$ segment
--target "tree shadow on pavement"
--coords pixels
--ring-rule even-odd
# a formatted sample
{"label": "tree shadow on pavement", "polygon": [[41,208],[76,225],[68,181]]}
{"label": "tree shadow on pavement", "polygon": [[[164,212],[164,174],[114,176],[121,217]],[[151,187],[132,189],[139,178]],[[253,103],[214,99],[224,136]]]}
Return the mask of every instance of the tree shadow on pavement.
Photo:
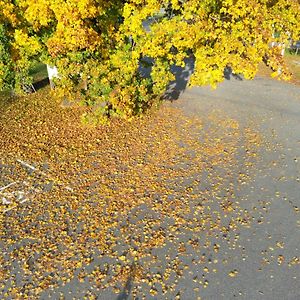
{"label": "tree shadow on pavement", "polygon": [[130,273],[127,280],[125,285],[122,291],[118,296],[116,300],[127,300],[129,298],[132,288],[135,275],[136,267],[134,262],[133,262],[130,268]]}
{"label": "tree shadow on pavement", "polygon": [[224,78],[227,80],[231,80],[232,78],[237,80],[242,81],[243,79],[240,75],[233,73],[232,68],[230,67],[226,67],[224,70]]}
{"label": "tree shadow on pavement", "polygon": [[36,91],[37,91],[49,85],[49,80],[47,76],[46,78],[44,78],[34,83],[33,85]]}
{"label": "tree shadow on pavement", "polygon": [[185,67],[173,66],[171,68],[172,73],[175,75],[175,80],[169,83],[169,85],[163,97],[164,100],[167,100],[172,101],[177,100],[187,87],[190,78],[194,71],[195,63],[195,59],[193,56],[189,56],[191,57],[185,59]]}
{"label": "tree shadow on pavement", "polygon": [[[173,101],[178,99],[182,93],[186,89],[189,80],[194,70],[195,58],[191,55],[190,57],[185,59],[185,67],[181,67],[175,65],[171,67],[171,71],[175,76],[175,80],[170,82],[163,96],[163,100]],[[139,66],[139,72],[143,78],[150,78],[151,74],[151,70],[154,63],[153,59],[148,57],[144,57]]]}
{"label": "tree shadow on pavement", "polygon": [[[176,79],[170,83],[163,97],[164,100],[174,101],[179,99],[180,95],[185,91],[188,85],[189,80],[194,71],[195,65],[195,59],[192,55],[190,58],[185,59],[185,64],[186,64],[184,68],[177,66],[172,66],[171,70],[174,75],[175,75]],[[235,79],[236,80],[242,81],[243,77],[237,74],[233,73],[231,68],[227,66],[224,70],[224,78],[227,80]]]}

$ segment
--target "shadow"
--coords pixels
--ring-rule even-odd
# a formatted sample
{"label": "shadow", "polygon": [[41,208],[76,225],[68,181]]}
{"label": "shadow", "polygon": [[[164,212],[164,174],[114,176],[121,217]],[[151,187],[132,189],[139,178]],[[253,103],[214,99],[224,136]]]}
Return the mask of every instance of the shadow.
{"label": "shadow", "polygon": [[35,81],[33,85],[35,89],[37,91],[47,86],[48,84],[49,86],[49,81],[48,77],[45,78],[40,80],[36,82]]}
{"label": "shadow", "polygon": [[[171,71],[175,76],[175,80],[170,82],[162,98],[165,100],[173,101],[178,99],[181,94],[186,88],[188,84],[190,77],[194,70],[195,59],[192,55],[184,60],[185,64],[184,68],[175,65],[171,67]],[[150,78],[151,74],[152,67],[154,63],[154,59],[146,57],[144,57],[141,61],[139,65],[139,71],[140,75],[144,78]]]}
{"label": "shadow", "polygon": [[152,69],[152,67],[154,64],[154,59],[147,57],[143,57],[140,61],[138,71],[142,78],[150,78]]}
{"label": "shadow", "polygon": [[123,291],[121,293],[117,298],[116,300],[127,300],[129,298],[132,287],[132,281],[133,281],[131,276],[130,276],[127,281],[125,286],[124,287]]}
{"label": "shadow", "polygon": [[232,72],[232,68],[230,67],[226,67],[224,70],[224,78],[227,80],[231,80],[232,78],[237,80],[241,81],[244,79],[241,76]]}
{"label": "shadow", "polygon": [[187,87],[190,78],[194,71],[195,64],[195,60],[194,56],[191,55],[190,57],[185,59],[184,61],[185,63],[185,67],[173,66],[171,67],[171,71],[175,76],[175,80],[169,83],[169,84],[165,93],[163,97],[164,100],[173,101],[177,100]]}
{"label": "shadow", "polygon": [[135,263],[133,262],[130,268],[130,274],[122,291],[118,296],[116,299],[117,300],[127,300],[129,297],[132,289],[134,277],[135,277],[135,272],[136,266],[135,268]]}

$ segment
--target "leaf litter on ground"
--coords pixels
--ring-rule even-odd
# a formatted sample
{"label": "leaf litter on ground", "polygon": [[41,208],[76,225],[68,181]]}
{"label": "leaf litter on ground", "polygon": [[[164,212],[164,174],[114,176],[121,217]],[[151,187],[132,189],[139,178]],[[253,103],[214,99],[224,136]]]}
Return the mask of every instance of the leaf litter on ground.
{"label": "leaf litter on ground", "polygon": [[[12,195],[10,203],[1,201],[0,230],[2,250],[0,255],[1,271],[0,289],[2,297],[31,298],[44,296],[57,297],[63,293],[63,287],[70,285],[79,287],[73,291],[73,297],[95,299],[103,290],[111,288],[118,294],[128,282],[133,296],[161,294],[179,298],[176,283],[181,278],[193,279],[195,295],[208,285],[208,265],[216,261],[219,250],[227,244],[235,247],[238,239],[236,233],[241,226],[249,226],[252,216],[240,203],[235,194],[239,185],[247,183],[257,160],[263,139],[255,129],[240,127],[238,121],[213,113],[204,120],[186,115],[180,110],[167,103],[160,110],[129,122],[112,119],[111,124],[98,127],[88,127],[79,123],[83,108],[62,108],[44,89],[35,95],[19,98],[0,108],[1,117],[0,122],[1,187],[16,182],[17,186],[10,186],[6,192],[11,195],[23,192],[28,201],[20,203]],[[194,274],[190,268],[192,264],[204,274]],[[237,152],[244,150],[243,160],[237,161]],[[239,270],[233,270],[228,276],[235,277]],[[26,168],[26,163],[34,168]]]}

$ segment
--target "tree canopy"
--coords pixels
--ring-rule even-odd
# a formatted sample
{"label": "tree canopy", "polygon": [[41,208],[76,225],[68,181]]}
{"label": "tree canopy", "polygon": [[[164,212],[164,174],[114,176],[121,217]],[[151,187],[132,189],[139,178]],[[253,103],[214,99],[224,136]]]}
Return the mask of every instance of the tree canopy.
{"label": "tree canopy", "polygon": [[[184,66],[184,59],[192,55],[195,60],[195,68],[189,85],[203,85],[208,84],[215,86],[224,79],[224,68],[229,67],[236,73],[241,74],[248,79],[254,78],[260,62],[265,61],[274,71],[275,76],[280,69],[281,78],[289,75],[280,53],[280,45],[287,45],[289,39],[298,39],[300,31],[300,4],[298,0],[165,0],[130,0],[126,1],[116,0],[109,1],[99,0],[20,0],[16,1],[0,0],[0,90],[9,87],[21,92],[23,85],[32,82],[28,72],[34,59],[58,67],[60,76],[56,81],[55,91],[58,96],[79,101],[94,108],[93,114],[88,117],[96,122],[99,116],[115,114],[122,117],[128,118],[141,113],[153,105],[164,92],[168,84],[174,77],[170,69],[172,65]],[[147,64],[151,70],[150,76],[145,76],[140,72],[142,64]],[[145,28],[145,20],[150,24],[150,29]],[[274,41],[279,47],[269,47]]]}

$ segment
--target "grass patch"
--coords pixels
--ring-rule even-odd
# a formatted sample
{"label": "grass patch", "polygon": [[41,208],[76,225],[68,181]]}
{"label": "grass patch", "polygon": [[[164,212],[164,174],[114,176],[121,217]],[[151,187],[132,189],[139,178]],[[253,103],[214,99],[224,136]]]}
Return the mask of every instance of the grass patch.
{"label": "grass patch", "polygon": [[34,83],[41,81],[47,78],[48,77],[47,68],[45,64],[38,62],[36,62],[33,66],[30,72],[30,76],[33,76]]}
{"label": "grass patch", "polygon": [[285,60],[289,67],[293,75],[292,80],[294,82],[300,84],[300,54],[299,52],[296,56],[294,52],[290,53],[292,52],[287,51],[285,55]]}
{"label": "grass patch", "polygon": [[[295,51],[286,50],[284,57],[284,59],[289,69],[292,74],[292,79],[291,77],[290,82],[295,84],[300,85],[300,54],[299,52],[296,56],[294,52]],[[272,78],[271,77],[272,70],[263,63],[261,63],[259,67],[259,70],[258,75],[261,76],[268,77]]]}

